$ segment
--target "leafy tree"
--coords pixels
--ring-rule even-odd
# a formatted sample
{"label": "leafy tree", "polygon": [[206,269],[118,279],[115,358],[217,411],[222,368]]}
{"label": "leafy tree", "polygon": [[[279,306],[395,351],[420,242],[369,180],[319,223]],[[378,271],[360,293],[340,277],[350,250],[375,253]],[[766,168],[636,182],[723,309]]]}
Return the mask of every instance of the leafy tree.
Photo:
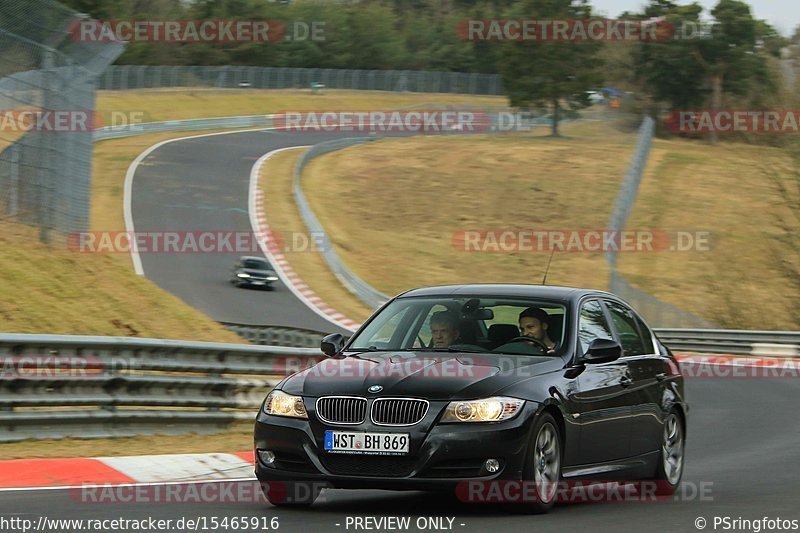
{"label": "leafy tree", "polygon": [[[556,42],[532,41],[514,42],[506,44],[500,62],[500,70],[506,90],[512,105],[517,107],[546,106],[552,110],[552,135],[557,136],[562,107],[576,109],[588,105],[586,91],[596,87],[602,79],[598,69],[601,62],[598,52],[602,43],[586,41]],[[591,17],[591,8],[586,0],[528,0],[521,3],[516,13],[521,17],[539,20],[548,19],[587,19]]]}

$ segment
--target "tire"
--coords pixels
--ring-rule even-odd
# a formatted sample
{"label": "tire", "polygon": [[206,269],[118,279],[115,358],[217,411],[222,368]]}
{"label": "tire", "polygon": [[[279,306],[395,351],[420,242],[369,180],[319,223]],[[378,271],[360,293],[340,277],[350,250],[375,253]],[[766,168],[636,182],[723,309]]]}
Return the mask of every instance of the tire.
{"label": "tire", "polygon": [[682,477],[684,461],[685,439],[684,421],[678,411],[673,408],[665,419],[658,462],[654,477],[657,495],[673,495],[678,487]]}
{"label": "tire", "polygon": [[523,483],[535,483],[534,492],[536,496],[536,501],[524,502],[524,512],[532,514],[540,514],[549,512],[554,505],[557,497],[561,480],[561,469],[563,450],[559,428],[553,416],[548,413],[542,413],[535,425],[531,442],[526,453],[525,465],[523,471]]}
{"label": "tire", "polygon": [[273,482],[271,487],[269,483],[261,482],[261,489],[265,497],[270,504],[277,507],[310,507],[316,501],[320,494],[322,489],[318,483]]}

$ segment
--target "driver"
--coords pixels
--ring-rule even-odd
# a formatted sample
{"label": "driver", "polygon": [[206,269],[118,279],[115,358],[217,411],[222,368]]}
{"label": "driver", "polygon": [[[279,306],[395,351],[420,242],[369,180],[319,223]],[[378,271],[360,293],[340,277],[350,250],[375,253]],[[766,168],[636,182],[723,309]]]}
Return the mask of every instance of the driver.
{"label": "driver", "polygon": [[549,317],[547,313],[538,307],[529,307],[520,313],[519,318],[519,325],[522,335],[534,338],[545,344],[548,348],[548,353],[554,352],[556,344],[548,335],[549,321]]}
{"label": "driver", "polygon": [[459,335],[458,324],[458,320],[455,314],[449,311],[440,311],[433,313],[429,321],[430,329],[432,334],[433,348],[447,348],[455,342]]}

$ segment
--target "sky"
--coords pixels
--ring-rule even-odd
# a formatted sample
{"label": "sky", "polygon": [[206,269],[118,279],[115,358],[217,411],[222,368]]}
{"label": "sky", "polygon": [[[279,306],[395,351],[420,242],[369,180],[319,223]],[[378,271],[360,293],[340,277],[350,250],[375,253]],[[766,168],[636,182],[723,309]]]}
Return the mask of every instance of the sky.
{"label": "sky", "polygon": [[[745,0],[751,7],[751,11],[757,19],[764,19],[785,36],[790,36],[794,32],[794,28],[800,25],[800,3],[796,0]],[[646,0],[590,0],[595,11],[601,12],[610,17],[615,17],[625,11],[638,11],[646,4]],[[707,12],[717,4],[719,0],[697,0],[697,2],[704,6]],[[686,5],[694,2],[684,0],[679,0],[675,3]]]}

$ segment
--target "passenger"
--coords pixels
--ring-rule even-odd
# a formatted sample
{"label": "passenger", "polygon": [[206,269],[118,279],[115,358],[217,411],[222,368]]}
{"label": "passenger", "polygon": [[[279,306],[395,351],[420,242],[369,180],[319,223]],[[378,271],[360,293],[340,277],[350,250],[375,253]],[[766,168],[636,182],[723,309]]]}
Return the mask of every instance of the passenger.
{"label": "passenger", "polygon": [[520,313],[519,318],[519,325],[522,335],[534,338],[545,344],[548,349],[548,353],[554,352],[556,348],[556,343],[548,336],[549,321],[549,317],[547,313],[538,307],[529,307]]}
{"label": "passenger", "polygon": [[458,321],[457,316],[453,313],[449,311],[439,311],[432,314],[429,323],[432,336],[433,348],[446,348],[455,343],[459,336]]}

